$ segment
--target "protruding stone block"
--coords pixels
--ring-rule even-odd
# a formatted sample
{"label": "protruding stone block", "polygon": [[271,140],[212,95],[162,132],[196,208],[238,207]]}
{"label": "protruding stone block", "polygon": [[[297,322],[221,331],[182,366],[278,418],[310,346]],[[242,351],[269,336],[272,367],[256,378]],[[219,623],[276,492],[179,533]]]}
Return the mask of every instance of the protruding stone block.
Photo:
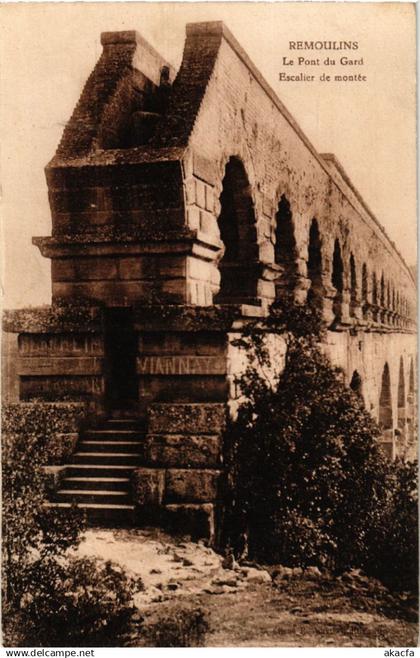
{"label": "protruding stone block", "polygon": [[190,404],[183,404],[157,403],[150,405],[149,411],[149,421],[148,426],[150,434],[212,434],[223,429],[226,421],[226,409],[225,405],[216,403],[210,404],[194,403]]}
{"label": "protruding stone block", "polygon": [[66,466],[43,466],[44,476],[44,484],[46,493],[49,495],[53,494],[59,487],[65,475],[66,471]]}
{"label": "protruding stone block", "polygon": [[220,476],[220,472],[215,470],[170,469],[166,473],[166,488],[165,495],[167,500],[173,502],[208,502],[216,500],[219,496]]}
{"label": "protruding stone block", "polygon": [[147,436],[146,458],[149,463],[155,466],[162,465],[169,467],[213,467],[221,465],[221,440],[220,436],[214,435],[178,435],[151,435]]}
{"label": "protruding stone block", "polygon": [[148,507],[155,508],[161,506],[163,499],[165,487],[165,471],[162,469],[138,468],[133,471],[132,478],[132,492],[134,504],[138,507]]}
{"label": "protruding stone block", "polygon": [[215,530],[214,505],[208,504],[197,505],[191,504],[187,505],[171,504],[165,506],[165,519],[168,530],[178,534],[190,535],[193,540],[197,540],[201,538],[206,539],[211,543],[214,541]]}

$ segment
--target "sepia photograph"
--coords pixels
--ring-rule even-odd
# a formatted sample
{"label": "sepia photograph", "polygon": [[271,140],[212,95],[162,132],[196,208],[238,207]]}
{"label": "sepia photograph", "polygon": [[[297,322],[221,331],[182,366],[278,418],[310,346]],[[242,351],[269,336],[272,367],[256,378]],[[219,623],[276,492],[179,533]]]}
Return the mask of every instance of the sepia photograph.
{"label": "sepia photograph", "polygon": [[74,656],[95,656],[95,649],[203,647],[382,648],[402,647],[413,657],[418,635],[416,89],[416,11],[409,2],[277,2],[7,2],[0,6],[2,332],[1,336],[2,460],[2,647],[77,647]]}

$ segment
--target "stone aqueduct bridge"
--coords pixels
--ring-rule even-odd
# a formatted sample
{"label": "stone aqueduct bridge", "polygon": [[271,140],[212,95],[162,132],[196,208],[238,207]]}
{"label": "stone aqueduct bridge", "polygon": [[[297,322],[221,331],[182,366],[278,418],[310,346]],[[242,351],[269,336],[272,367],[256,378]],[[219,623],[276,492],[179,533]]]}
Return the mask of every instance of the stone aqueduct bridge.
{"label": "stone aqueduct bridge", "polygon": [[[388,454],[407,453],[415,433],[415,284],[410,270],[333,155],[318,153],[226,27],[220,22],[188,25],[182,65],[178,73],[135,31],[102,33],[103,52],[87,82],[55,155],[46,170],[53,225],[52,236],[33,240],[52,264],[53,305],[48,309],[15,311],[5,319],[8,330],[20,333],[20,398],[85,399],[95,415],[122,408],[129,401],[132,414],[148,414],[142,497],[178,513],[203,515],[211,524],[220,471],[220,430],[227,401],[235,396],[234,377],[240,361],[228,341],[249,318],[268,315],[272,301],[290,291],[299,303],[317,304],[329,329],[324,347],[334,363],[343,368],[347,382],[362,393],[367,407],[381,423]],[[274,369],[281,369],[285,350],[282,339],[271,338]]]}

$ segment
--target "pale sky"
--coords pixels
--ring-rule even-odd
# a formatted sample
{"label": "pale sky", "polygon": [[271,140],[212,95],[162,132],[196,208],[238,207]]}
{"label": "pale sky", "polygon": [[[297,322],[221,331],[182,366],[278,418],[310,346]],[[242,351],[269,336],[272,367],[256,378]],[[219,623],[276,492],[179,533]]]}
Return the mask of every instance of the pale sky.
{"label": "pale sky", "polygon": [[[85,82],[101,53],[100,32],[136,29],[165,57],[178,68],[181,62],[186,22],[223,20],[294,117],[318,151],[334,153],[409,265],[416,262],[415,47],[415,4],[321,3],[108,3],[49,3],[1,5],[0,24],[1,166],[3,234],[2,284],[5,308],[50,303],[50,261],[41,257],[37,248],[31,245],[31,236],[51,234],[51,224],[44,167],[52,156]],[[342,74],[362,73],[367,76],[367,83],[279,82],[279,71],[285,71],[282,58],[290,56],[289,40],[359,41],[359,51],[340,53],[365,60],[362,67],[343,67]],[[295,67],[294,73],[314,73],[313,69]],[[307,55],[321,58],[332,53]],[[329,71],[322,65],[315,72]]]}

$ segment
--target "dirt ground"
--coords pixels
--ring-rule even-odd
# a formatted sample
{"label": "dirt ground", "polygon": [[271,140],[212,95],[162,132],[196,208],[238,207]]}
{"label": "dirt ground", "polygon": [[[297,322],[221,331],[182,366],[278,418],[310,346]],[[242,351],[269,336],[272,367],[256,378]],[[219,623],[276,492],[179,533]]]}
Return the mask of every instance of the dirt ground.
{"label": "dirt ground", "polygon": [[78,551],[81,555],[95,555],[118,563],[129,571],[141,575],[146,590],[136,596],[136,604],[143,617],[153,616],[163,601],[167,606],[183,604],[202,607],[210,623],[205,646],[218,647],[311,647],[319,646],[356,647],[417,647],[417,602],[407,595],[394,596],[376,580],[367,578],[355,569],[339,579],[313,568],[306,571],[276,567],[263,568],[247,563],[239,565],[223,558],[204,544],[174,538],[156,530],[131,530],[89,529]]}

